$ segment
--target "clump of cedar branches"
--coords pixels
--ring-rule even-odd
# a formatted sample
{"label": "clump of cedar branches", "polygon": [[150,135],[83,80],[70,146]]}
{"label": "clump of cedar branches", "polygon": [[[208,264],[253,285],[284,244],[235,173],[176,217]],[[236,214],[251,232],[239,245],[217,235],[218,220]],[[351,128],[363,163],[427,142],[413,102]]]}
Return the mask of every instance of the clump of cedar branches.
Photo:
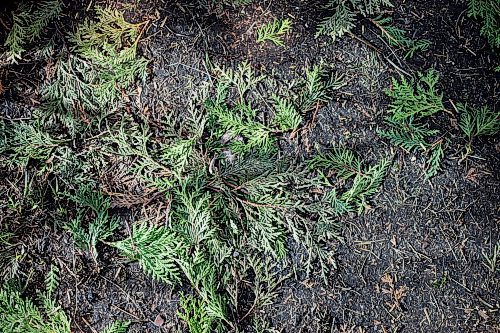
{"label": "clump of cedar branches", "polygon": [[[349,212],[360,213],[369,207],[370,199],[380,187],[389,166],[387,158],[371,166],[344,146],[320,152],[307,161],[295,156],[284,156],[279,150],[280,141],[297,135],[309,112],[326,105],[345,83],[342,77],[322,63],[308,67],[302,76],[287,86],[256,72],[249,63],[244,62],[233,68],[210,65],[214,80],[205,82],[193,95],[183,113],[173,113],[161,120],[159,132],[143,115],[124,112],[122,97],[138,80],[145,78],[148,61],[137,55],[137,46],[145,23],[128,23],[120,12],[107,8],[96,8],[96,20],[88,20],[79,25],[67,41],[69,49],[56,55],[52,77],[48,78],[43,90],[43,102],[30,119],[1,122],[0,148],[6,168],[41,175],[57,211],[49,215],[58,220],[61,227],[71,233],[76,248],[89,255],[96,264],[100,260],[97,244],[116,247],[122,255],[138,262],[146,274],[163,283],[189,286],[193,293],[182,297],[178,314],[191,332],[225,331],[239,326],[274,301],[285,271],[291,264],[287,259],[292,248],[302,253],[304,260],[294,263],[296,270],[308,275],[318,273],[327,284],[329,272],[335,268],[335,240],[340,238],[340,216]],[[132,222],[129,230],[124,228],[122,219],[112,212],[110,199],[103,191],[100,181],[112,165],[125,167],[133,178],[143,186],[165,196],[171,204],[168,219],[160,225],[142,221]],[[15,300],[18,304],[29,304],[13,291],[6,289],[2,297]],[[109,327],[109,332],[123,332],[128,324],[119,322]],[[241,294],[250,292],[253,297],[250,305],[241,304]],[[127,236],[117,241],[113,231],[127,230]],[[46,194],[38,198],[41,207]]]}

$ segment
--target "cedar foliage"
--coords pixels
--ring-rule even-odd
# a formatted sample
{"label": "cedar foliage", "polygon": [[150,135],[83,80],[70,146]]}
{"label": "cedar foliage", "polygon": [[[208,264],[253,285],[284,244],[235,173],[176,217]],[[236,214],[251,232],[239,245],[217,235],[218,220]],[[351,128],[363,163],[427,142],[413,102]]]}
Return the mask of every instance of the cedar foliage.
{"label": "cedar foliage", "polygon": [[481,34],[483,36],[487,39],[490,45],[495,48],[500,48],[500,3],[496,0],[468,0],[468,16],[476,19],[480,19],[482,23]]}
{"label": "cedar foliage", "polygon": [[341,37],[348,32],[350,32],[355,25],[355,19],[357,15],[367,16],[379,13],[385,7],[392,7],[390,0],[328,0],[324,8],[333,13],[325,18],[324,18],[318,26],[316,34],[316,38],[322,35],[329,36],[335,41],[336,39]]}
{"label": "cedar foliage", "polygon": [[414,56],[415,52],[420,51],[426,51],[430,45],[430,41],[426,39],[415,40],[408,37],[406,31],[393,25],[392,24],[392,18],[388,17],[379,16],[371,21],[381,30],[383,36],[388,42],[391,45],[401,48],[406,51],[405,58],[410,58]]}
{"label": "cedar foliage", "polygon": [[284,46],[284,41],[280,38],[285,34],[291,30],[292,25],[289,19],[277,19],[272,22],[262,25],[257,31],[257,42],[260,43],[264,42],[268,40],[272,42],[278,46]]}
{"label": "cedar foliage", "polygon": [[482,136],[492,136],[498,134],[500,131],[500,113],[491,110],[486,106],[482,106],[478,108],[474,108],[470,107],[466,104],[458,103],[457,108],[460,113],[459,127],[463,132],[467,139],[466,150],[466,154],[469,155],[472,151],[472,144],[475,137]]}
{"label": "cedar foliage", "polygon": [[421,121],[445,109],[442,100],[443,96],[437,90],[437,85],[439,78],[438,73],[431,69],[426,73],[418,73],[418,81],[414,80],[407,80],[405,77],[401,76],[399,81],[393,77],[392,82],[392,88],[385,90],[386,95],[390,97],[391,101],[388,108],[389,115],[384,120],[389,129],[377,131],[380,136],[388,139],[394,144],[408,151],[421,150],[427,157],[425,172],[428,178],[437,174],[444,156],[444,148],[445,140],[441,138],[431,141],[439,132],[430,128],[427,124]]}
{"label": "cedar foliage", "polygon": [[45,27],[62,13],[62,4],[60,0],[46,0],[38,2],[33,6],[29,6],[26,2],[21,2],[18,9],[13,14],[13,23],[4,44],[7,48],[6,55],[8,61],[15,63],[22,59],[22,55],[26,50],[27,46],[31,43],[40,38]]}
{"label": "cedar foliage", "polygon": [[62,55],[56,63],[53,76],[48,84],[43,89],[44,102],[37,115],[42,119],[50,123],[60,123],[73,135],[91,123],[99,124],[113,111],[120,107],[122,103],[122,90],[126,90],[138,79],[145,80],[148,61],[141,57],[137,57],[137,44],[139,40],[139,32],[144,24],[132,24],[125,21],[122,13],[112,9],[96,7],[96,21],[87,20],[79,25],[75,33],[71,35],[69,40],[72,45],[72,50],[70,54]]}
{"label": "cedar foliage", "polygon": [[[289,90],[289,95],[270,93],[266,97],[257,92],[266,91],[258,88],[274,84],[263,75],[258,75],[248,63],[241,63],[235,70],[212,66],[217,81],[213,85],[201,89],[185,114],[165,120],[171,130],[158,140],[152,140],[153,134],[148,126],[126,118],[110,139],[119,155],[132,161],[131,173],[147,185],[153,187],[171,197],[171,211],[168,223],[156,227],[144,221],[132,227],[129,237],[111,244],[128,257],[139,262],[147,274],[158,280],[175,285],[187,280],[197,295],[182,299],[180,315],[193,332],[205,332],[234,326],[234,309],[238,308],[242,283],[246,276],[253,276],[254,312],[270,303],[275,296],[274,290],[279,283],[274,271],[269,269],[269,257],[278,262],[277,270],[286,264],[285,259],[289,248],[288,241],[293,239],[297,248],[307,253],[303,266],[307,275],[317,270],[326,281],[327,273],[336,266],[330,242],[339,238],[338,216],[348,211],[362,211],[367,205],[368,200],[379,188],[388,166],[386,159],[377,166],[360,169],[351,186],[341,198],[353,208],[342,212],[324,196],[315,195],[318,186],[324,187],[316,177],[312,177],[308,168],[276,154],[277,145],[284,131],[295,130],[300,124],[302,115],[330,100],[333,94],[343,83],[339,77],[328,73],[324,67],[318,65],[306,70],[306,77]],[[274,101],[275,105],[267,109],[268,101]],[[264,112],[269,112],[272,117],[264,117]],[[331,182],[329,188],[336,188]],[[267,91],[280,91],[274,88]]]}
{"label": "cedar foliage", "polygon": [[40,292],[38,295],[40,306],[36,306],[32,300],[23,297],[20,289],[6,282],[0,289],[0,332],[23,333],[51,333],[55,332],[62,333],[70,333],[70,322],[66,315],[55,302],[53,298],[53,294],[58,285],[58,269],[53,265],[46,278],[45,285],[45,292]]}

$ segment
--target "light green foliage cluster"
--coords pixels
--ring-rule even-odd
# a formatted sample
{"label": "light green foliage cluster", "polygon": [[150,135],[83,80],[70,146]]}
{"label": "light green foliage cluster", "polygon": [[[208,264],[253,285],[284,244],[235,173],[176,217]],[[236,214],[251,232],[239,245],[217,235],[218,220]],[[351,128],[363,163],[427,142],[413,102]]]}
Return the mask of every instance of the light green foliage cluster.
{"label": "light green foliage cluster", "polygon": [[257,42],[262,43],[268,40],[279,46],[284,46],[284,41],[280,38],[285,34],[291,30],[292,26],[290,19],[277,19],[272,22],[262,25],[257,31]]}
{"label": "light green foliage cluster", "polygon": [[11,166],[19,166],[25,168],[30,160],[45,162],[51,157],[52,153],[63,141],[54,138],[44,130],[42,125],[36,122],[19,121],[21,122],[15,122],[4,128],[4,139],[0,144],[0,152],[10,156],[6,163]]}
{"label": "light green foliage cluster", "polygon": [[282,97],[273,94],[272,98],[274,103],[275,109],[275,114],[272,122],[276,125],[279,130],[284,131],[295,130],[299,127],[303,120],[301,114],[297,111],[297,107],[290,101]]}
{"label": "light green foliage cluster", "polygon": [[380,12],[385,7],[392,7],[390,0],[329,0],[324,8],[331,10],[332,12],[331,16],[326,17],[318,26],[316,34],[316,38],[322,35],[330,36],[334,40],[349,32],[354,28],[356,15],[360,14],[364,16],[373,15]]}
{"label": "light green foliage cluster", "polygon": [[[97,251],[96,246],[99,241],[102,241],[111,236],[113,232],[119,225],[119,219],[115,216],[109,217],[110,198],[103,195],[102,193],[94,191],[91,185],[86,185],[82,185],[70,199],[78,205],[76,217],[67,223],[66,227],[72,234],[75,245],[85,251],[89,251],[95,261],[97,257]],[[86,223],[88,227],[84,229],[84,220],[91,215],[90,222]]]}
{"label": "light green foliage cluster", "polygon": [[54,72],[54,76],[49,84],[43,90],[44,102],[38,115],[45,120],[59,120],[74,135],[82,125],[93,123],[99,124],[108,114],[120,106],[123,89],[128,89],[136,79],[145,79],[147,65],[148,61],[141,57],[137,57],[137,45],[142,24],[132,24],[125,21],[122,13],[111,9],[96,8],[96,21],[86,21],[79,26],[76,31],[70,38],[72,45],[72,53],[58,60]]}
{"label": "light green foliage cluster", "polygon": [[187,249],[182,242],[180,235],[166,227],[154,227],[144,223],[133,226],[131,237],[112,244],[120,250],[122,254],[130,258],[139,262],[142,268],[147,274],[160,281],[168,283],[179,283],[181,279],[181,273],[177,263],[176,258],[183,254]]}
{"label": "light green foliage cluster", "polygon": [[469,107],[465,104],[459,103],[456,108],[460,111],[460,120],[459,124],[460,128],[463,132],[468,140],[466,148],[468,154],[472,152],[472,142],[475,137],[482,136],[497,135],[500,131],[500,113],[490,110],[486,105],[478,108],[473,108]]}
{"label": "light green foliage cluster", "polygon": [[436,86],[439,79],[438,73],[431,69],[426,74],[418,73],[419,80],[416,82],[413,80],[409,81],[403,77],[399,80],[392,78],[392,88],[384,92],[392,99],[388,109],[390,115],[385,119],[385,123],[389,126],[389,130],[379,130],[378,134],[383,137],[388,139],[394,144],[408,151],[420,150],[428,155],[426,166],[426,175],[430,177],[434,176],[440,168],[441,161],[444,156],[444,139],[439,139],[433,142],[429,140],[440,132],[430,129],[428,125],[422,122],[425,118],[443,110],[442,94],[438,93]]}
{"label": "light green foliage cluster", "polygon": [[21,292],[14,287],[6,284],[0,289],[0,332],[23,333],[70,333],[70,322],[63,310],[57,305],[53,299],[53,294],[58,285],[57,268],[53,266],[46,279],[46,291],[39,294],[39,300],[42,307],[37,307],[32,301],[21,296]]}
{"label": "light green foliage cluster", "polygon": [[482,22],[481,35],[488,39],[488,41],[492,47],[499,48],[500,46],[500,3],[496,0],[468,0],[468,16],[472,17],[476,19],[481,19]]}
{"label": "light green foliage cluster", "polygon": [[383,36],[387,40],[389,44],[404,49],[406,52],[405,57],[412,57],[418,51],[426,51],[430,45],[430,41],[426,39],[415,40],[408,37],[406,31],[393,25],[392,24],[392,18],[380,16],[372,20],[381,31]]}
{"label": "light green foliage cluster", "polygon": [[15,63],[20,60],[25,49],[28,44],[33,42],[40,37],[44,29],[47,25],[61,14],[62,10],[62,4],[60,0],[47,0],[38,2],[33,6],[29,6],[23,1],[15,13],[13,13],[13,24],[4,44],[7,48],[6,55],[8,61]]}
{"label": "light green foliage cluster", "polygon": [[[324,195],[325,200],[329,202],[335,211],[336,215],[341,215],[345,213],[354,211],[361,213],[368,205],[368,199],[376,193],[380,187],[389,167],[390,163],[389,159],[382,159],[378,164],[367,167],[363,166],[362,160],[351,151],[345,148],[338,147],[327,153],[318,152],[308,163],[310,169],[319,171],[322,184],[326,185],[329,190]],[[328,178],[332,173],[339,179],[346,181],[352,179],[352,183],[349,189],[339,196],[336,188]]]}
{"label": "light green foliage cluster", "polygon": [[55,62],[54,75],[48,77],[49,83],[42,88],[43,98],[41,106],[35,110],[32,120],[9,121],[2,119],[0,125],[2,129],[0,141],[0,151],[8,158],[0,162],[9,166],[26,168],[31,161],[38,162],[36,166],[39,171],[53,172],[64,183],[74,188],[80,183],[85,182],[85,172],[91,168],[85,160],[98,154],[91,151],[77,152],[69,145],[70,137],[90,135],[92,130],[100,126],[104,118],[121,106],[123,93],[138,77],[144,78],[147,62],[144,58],[137,59],[137,45],[141,24],[129,24],[123,19],[123,15],[114,10],[97,8],[98,21],[87,21],[78,27],[77,31],[71,37],[74,54],[59,54]]}

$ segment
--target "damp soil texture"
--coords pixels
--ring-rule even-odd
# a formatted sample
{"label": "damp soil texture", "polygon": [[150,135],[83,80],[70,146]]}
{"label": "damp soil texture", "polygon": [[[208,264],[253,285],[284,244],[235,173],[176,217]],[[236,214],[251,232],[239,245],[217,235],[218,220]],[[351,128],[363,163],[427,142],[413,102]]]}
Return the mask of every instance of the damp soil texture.
{"label": "damp soil texture", "polygon": [[[343,145],[351,148],[366,161],[376,161],[385,156],[392,158],[391,166],[379,191],[369,202],[370,207],[361,214],[348,214],[338,218],[342,225],[339,240],[332,246],[336,267],[329,272],[326,281],[318,274],[288,269],[278,273],[283,279],[277,288],[273,302],[251,315],[268,324],[267,332],[500,332],[500,263],[496,264],[495,251],[499,251],[500,141],[498,136],[477,137],[472,144],[473,152],[465,156],[467,142],[459,127],[458,103],[487,107],[498,114],[500,89],[499,54],[480,34],[481,23],[467,16],[467,2],[463,0],[397,0],[383,13],[413,38],[430,40],[429,47],[409,58],[399,49],[389,44],[373,21],[359,15],[351,32],[334,41],[328,36],[315,36],[318,23],[329,13],[321,0],[255,0],[242,5],[173,0],[103,1],[65,2],[65,10],[50,32],[57,47],[66,47],[59,41],[88,17],[94,17],[93,6],[117,8],[129,22],[148,22],[140,38],[138,53],[149,60],[147,78],[128,96],[124,96],[125,112],[147,118],[155,129],[169,113],[182,114],[192,96],[193,91],[212,78],[210,63],[232,68],[246,61],[258,72],[268,74],[284,86],[304,73],[304,68],[322,63],[343,76],[346,84],[335,92],[333,99],[305,115],[300,132],[280,140],[280,152],[308,158],[318,150]],[[2,235],[9,234],[9,241],[1,244],[2,257],[16,256],[16,261],[2,259],[2,270],[12,272],[23,288],[23,296],[35,298],[51,265],[59,266],[59,284],[54,298],[70,318],[72,332],[98,333],[115,320],[131,320],[128,332],[188,332],[188,328],[177,314],[180,295],[189,291],[188,283],[174,286],[159,282],[146,275],[138,264],[122,257],[117,250],[103,242],[98,243],[98,258],[93,258],[76,248],[68,230],[55,221],[52,175],[9,167],[4,165],[0,171],[0,228]],[[424,171],[425,158],[417,152],[408,152],[376,134],[382,128],[390,100],[383,90],[392,88],[391,78],[412,77],[433,67],[440,76],[436,89],[443,95],[444,111],[430,118],[430,125],[446,137],[443,163],[435,176],[427,178]],[[0,115],[5,122],[29,118],[40,102],[41,90],[51,61],[28,51],[26,58],[17,64],[3,63],[0,73]],[[169,196],[132,188],[134,182],[112,168],[99,179],[107,193],[115,193],[111,204],[113,212],[131,223],[135,220],[163,221],[169,214]],[[256,42],[257,29],[266,23],[283,18],[291,19],[292,28],[283,38],[284,46]],[[0,15],[2,43],[12,24],[11,5]],[[239,332],[255,332],[253,322],[243,320],[237,328]],[[252,304],[252,293],[243,296],[242,317]],[[300,262],[300,255],[290,243],[288,260]],[[23,197],[31,187],[42,201],[33,202]],[[110,240],[126,237],[128,226],[122,226]],[[227,331],[237,331],[227,325]]]}

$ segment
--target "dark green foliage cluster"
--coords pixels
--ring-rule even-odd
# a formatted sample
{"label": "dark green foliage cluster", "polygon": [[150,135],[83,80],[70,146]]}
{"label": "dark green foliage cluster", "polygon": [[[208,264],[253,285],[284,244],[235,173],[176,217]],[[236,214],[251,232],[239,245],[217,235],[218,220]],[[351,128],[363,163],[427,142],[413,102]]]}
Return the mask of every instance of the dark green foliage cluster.
{"label": "dark green foliage cluster", "polygon": [[488,41],[492,47],[499,48],[500,46],[500,3],[496,0],[468,0],[468,16],[478,19],[482,21],[481,35],[485,37]]}
{"label": "dark green foliage cluster", "polygon": [[312,68],[306,71],[306,78],[300,95],[298,99],[297,106],[301,111],[303,113],[308,112],[318,107],[319,104],[330,100],[332,92],[340,88],[346,84],[341,75],[333,75],[329,74],[326,68],[321,65],[313,65]]}
{"label": "dark green foliage cluster", "polygon": [[400,77],[401,83],[396,79],[392,78],[392,89],[385,90],[386,95],[390,97],[392,100],[387,111],[391,114],[390,119],[395,121],[406,120],[412,121],[419,120],[443,110],[444,108],[442,101],[443,95],[437,92],[436,86],[439,80],[439,74],[435,71],[431,69],[426,74],[418,73],[418,81],[409,81],[404,77]]}
{"label": "dark green foliage cluster", "polygon": [[54,265],[46,277],[46,291],[39,293],[39,301],[42,305],[38,307],[29,299],[23,298],[20,290],[14,286],[5,283],[0,290],[0,332],[23,333],[70,333],[70,322],[63,310],[60,309],[53,300],[53,294],[58,285],[57,269]]}
{"label": "dark green foliage cluster", "polygon": [[[77,214],[71,221],[66,224],[66,228],[71,232],[76,246],[85,251],[89,252],[96,261],[97,255],[97,251],[96,246],[99,241],[103,241],[107,238],[112,235],[113,231],[119,226],[120,219],[117,216],[109,217],[110,198],[105,196],[101,193],[94,190],[90,184],[86,185],[82,185],[70,199],[77,204]],[[87,224],[87,229],[83,226]],[[90,221],[86,221],[90,218]]]}
{"label": "dark green foliage cluster", "polygon": [[442,99],[442,94],[438,93],[436,86],[440,76],[432,69],[424,74],[418,73],[419,80],[415,82],[414,80],[409,81],[403,77],[399,80],[392,78],[392,88],[384,92],[391,98],[391,102],[388,108],[390,115],[386,117],[385,122],[389,129],[377,131],[379,135],[390,140],[394,144],[408,151],[420,150],[427,155],[426,170],[426,175],[430,177],[434,176],[440,168],[441,161],[444,156],[444,139],[440,138],[432,142],[431,139],[437,136],[439,132],[429,128],[428,124],[422,122],[424,119],[438,112],[444,110]]}
{"label": "dark green foliage cluster", "polygon": [[6,54],[7,60],[15,63],[20,60],[25,49],[28,44],[33,42],[39,38],[47,25],[61,14],[62,10],[62,4],[60,0],[37,1],[35,6],[30,6],[26,3],[22,1],[17,11],[13,13],[13,24],[4,44],[7,48]]}
{"label": "dark green foliage cluster", "polygon": [[460,120],[459,125],[466,137],[468,141],[466,148],[468,154],[472,152],[472,142],[475,137],[482,136],[497,135],[500,131],[500,113],[490,110],[486,105],[478,108],[472,108],[460,103],[457,106],[458,111],[460,111]]}
{"label": "dark green foliage cluster", "polygon": [[492,111],[486,105],[478,108],[472,108],[464,104],[459,103],[456,108],[461,112],[459,125],[462,130],[468,139],[471,140],[475,137],[482,136],[495,135],[500,132],[500,116],[499,112]]}
{"label": "dark green foliage cluster", "polygon": [[[355,211],[361,213],[368,205],[368,199],[376,193],[380,187],[390,164],[389,159],[382,159],[378,164],[367,167],[363,166],[362,160],[351,151],[345,148],[338,147],[327,153],[318,152],[308,164],[311,169],[316,170],[320,173],[323,184],[329,189],[324,196],[325,200],[329,202],[337,215]],[[332,173],[338,178],[346,182],[352,178],[351,187],[339,196],[336,188],[329,179]]]}
{"label": "dark green foliage cluster", "polygon": [[334,40],[337,38],[342,37],[345,33],[350,32],[355,25],[355,19],[358,14],[365,16],[377,14],[385,7],[392,7],[390,0],[329,0],[324,7],[333,13],[324,19],[318,26],[316,34],[316,37],[323,35],[329,36]]}
{"label": "dark green foliage cluster", "polygon": [[405,57],[412,57],[418,51],[426,51],[430,45],[430,41],[426,39],[416,40],[412,39],[407,36],[407,31],[392,25],[392,17],[387,17],[380,16],[372,20],[375,24],[381,30],[383,37],[387,40],[389,44],[406,50]]}

